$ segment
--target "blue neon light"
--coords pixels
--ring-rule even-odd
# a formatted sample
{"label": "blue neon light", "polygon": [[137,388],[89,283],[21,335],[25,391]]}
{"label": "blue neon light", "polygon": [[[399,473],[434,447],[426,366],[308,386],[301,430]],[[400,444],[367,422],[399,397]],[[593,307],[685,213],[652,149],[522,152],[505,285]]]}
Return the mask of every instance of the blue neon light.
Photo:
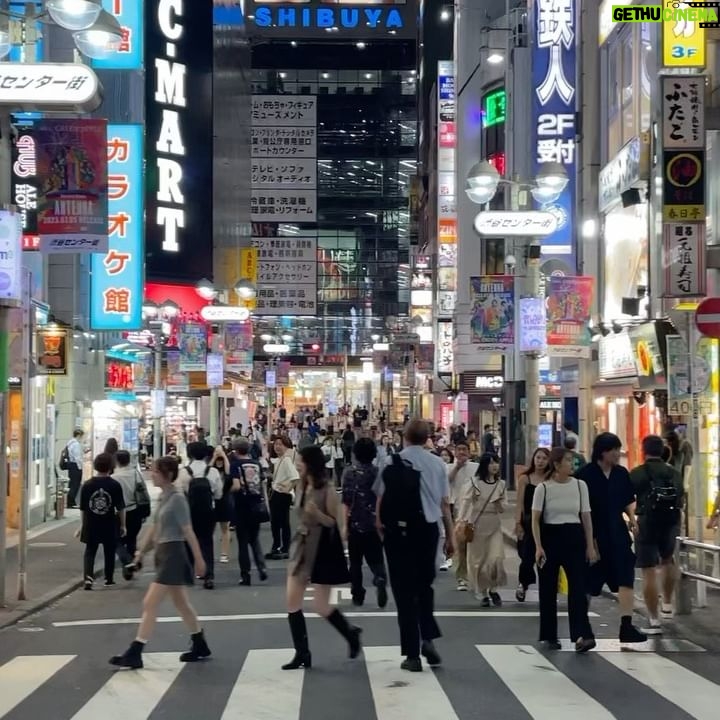
{"label": "blue neon light", "polygon": [[109,250],[107,254],[97,253],[92,255],[91,291],[90,296],[90,316],[92,329],[110,331],[136,330],[142,328],[142,310],[144,263],[143,208],[143,125],[107,125],[108,146],[108,176],[113,178],[118,195],[127,183],[127,190],[120,199],[109,198]]}
{"label": "blue neon light", "polygon": [[259,6],[255,8],[255,23],[257,27],[316,28],[356,28],[361,27],[370,29],[399,30],[405,26],[399,9],[383,7],[333,7]]}
{"label": "blue neon light", "polygon": [[104,9],[115,16],[121,25],[123,33],[123,41],[119,50],[108,59],[91,61],[92,67],[100,69],[133,70],[142,68],[143,64],[144,29],[144,5],[143,0],[103,0],[102,5]]}

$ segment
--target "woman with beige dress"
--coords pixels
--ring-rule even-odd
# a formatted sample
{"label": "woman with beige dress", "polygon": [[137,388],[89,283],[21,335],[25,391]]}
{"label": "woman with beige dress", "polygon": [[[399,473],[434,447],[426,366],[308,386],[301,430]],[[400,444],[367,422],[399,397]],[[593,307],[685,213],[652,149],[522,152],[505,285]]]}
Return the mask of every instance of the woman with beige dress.
{"label": "woman with beige dress", "polygon": [[463,540],[467,545],[467,559],[468,575],[477,599],[481,601],[481,607],[502,606],[502,600],[496,589],[505,585],[507,580],[504,565],[504,543],[500,515],[504,511],[505,483],[499,476],[500,464],[498,456],[491,453],[484,453],[480,459],[477,473],[465,487],[459,500],[458,521],[456,527],[458,541]]}
{"label": "woman with beige dress", "polygon": [[326,460],[321,447],[313,445],[299,451],[300,482],[296,493],[297,530],[291,546],[287,580],[287,597],[288,619],[295,649],[294,659],[281,667],[285,670],[311,667],[311,657],[303,608],[303,600],[307,586],[311,584],[315,587],[314,602],[316,612],[330,623],[348,642],[350,659],[356,658],[361,651],[360,628],[352,626],[338,609],[331,606],[329,600],[332,587],[348,583],[350,579],[342,542],[343,508],[334,487],[329,485],[325,467]]}

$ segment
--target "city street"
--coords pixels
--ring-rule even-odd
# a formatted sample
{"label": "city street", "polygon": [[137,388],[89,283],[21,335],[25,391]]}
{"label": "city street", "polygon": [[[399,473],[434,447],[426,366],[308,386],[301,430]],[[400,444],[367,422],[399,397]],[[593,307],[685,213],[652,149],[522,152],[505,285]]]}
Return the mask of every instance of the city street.
{"label": "city street", "polygon": [[[685,640],[675,640],[670,625],[665,639],[623,653],[613,638],[617,627],[616,603],[603,597],[593,604],[592,622],[599,639],[598,650],[578,658],[567,643],[561,652],[538,651],[535,593],[530,592],[526,604],[517,603],[510,588],[503,592],[504,607],[483,611],[470,593],[457,593],[452,573],[440,573],[437,583],[437,606],[444,637],[436,644],[444,659],[442,668],[413,675],[400,670],[397,628],[391,603],[385,611],[376,609],[371,591],[363,608],[353,608],[346,587],[335,591],[337,602],[363,630],[364,657],[349,662],[343,642],[323,620],[310,618],[308,624],[314,665],[311,671],[283,672],[278,668],[293,655],[283,607],[284,563],[271,563],[269,583],[238,588],[235,565],[219,565],[216,590],[192,589],[191,596],[201,616],[214,655],[209,662],[183,667],[176,657],[188,644],[184,629],[168,604],[145,655],[145,670],[115,672],[106,664],[110,655],[122,651],[134,635],[144,587],[152,576],[148,573],[133,583],[71,594],[53,606],[0,633],[0,717],[9,720],[45,717],[57,720],[173,718],[177,720],[217,719],[318,720],[351,718],[361,720],[467,720],[490,716],[502,720],[585,718],[591,720],[707,719],[714,717],[720,694],[720,654]],[[508,549],[507,569],[512,580],[517,566]],[[566,618],[560,618],[561,636],[566,632]]]}

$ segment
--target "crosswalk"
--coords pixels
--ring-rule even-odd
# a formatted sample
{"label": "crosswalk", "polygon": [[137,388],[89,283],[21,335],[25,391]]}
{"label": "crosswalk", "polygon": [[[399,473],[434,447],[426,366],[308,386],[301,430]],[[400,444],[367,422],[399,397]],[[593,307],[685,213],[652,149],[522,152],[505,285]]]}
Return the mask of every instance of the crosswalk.
{"label": "crosswalk", "polygon": [[142,720],[170,717],[176,720],[303,720],[351,717],[356,720],[475,720],[482,706],[494,717],[515,720],[636,720],[638,707],[642,705],[641,717],[706,720],[715,719],[720,699],[717,658],[708,654],[601,651],[577,658],[567,653],[543,653],[532,645],[468,644],[440,670],[413,674],[399,669],[399,648],[394,646],[367,646],[361,659],[352,663],[331,662],[322,667],[322,653],[311,671],[281,672],[278,667],[293,654],[290,649],[252,649],[240,657],[187,666],[179,664],[177,652],[146,653],[144,670],[115,672],[79,655],[18,656],[0,666],[0,719],[45,717],[57,720]]}

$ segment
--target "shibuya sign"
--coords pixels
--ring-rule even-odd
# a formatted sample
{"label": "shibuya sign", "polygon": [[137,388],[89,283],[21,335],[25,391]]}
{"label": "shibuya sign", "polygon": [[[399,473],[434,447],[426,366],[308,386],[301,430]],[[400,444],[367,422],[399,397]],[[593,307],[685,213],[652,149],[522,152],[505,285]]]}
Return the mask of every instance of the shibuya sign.
{"label": "shibuya sign", "polygon": [[147,228],[148,276],[192,279],[206,276],[212,270],[212,224],[209,216],[201,210],[212,206],[212,4],[182,0],[147,0],[146,4],[146,90]]}

